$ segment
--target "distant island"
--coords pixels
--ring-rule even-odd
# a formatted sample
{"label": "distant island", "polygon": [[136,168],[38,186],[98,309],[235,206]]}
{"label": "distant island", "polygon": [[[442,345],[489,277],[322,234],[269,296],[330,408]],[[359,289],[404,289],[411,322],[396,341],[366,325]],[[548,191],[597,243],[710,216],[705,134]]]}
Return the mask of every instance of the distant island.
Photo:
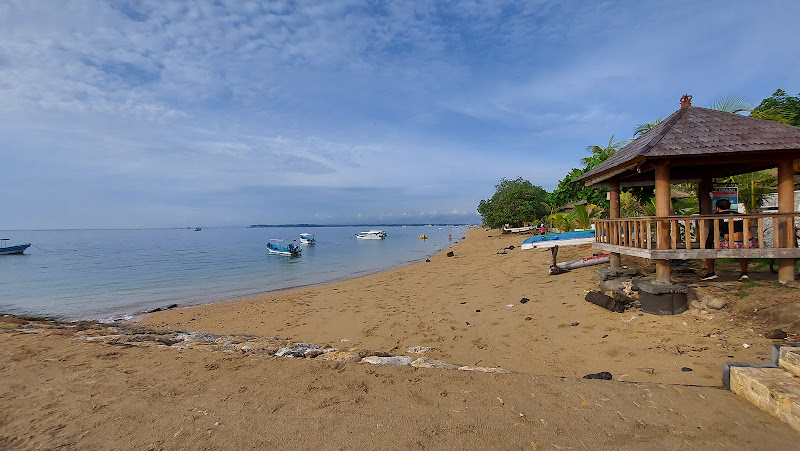
{"label": "distant island", "polygon": [[247,228],[264,228],[287,227],[293,227],[298,228],[302,227],[306,228],[321,227],[399,227],[406,226],[410,227],[427,226],[466,226],[470,224],[451,223],[445,224],[423,224],[418,224],[276,224],[272,225],[266,224],[257,224],[251,225]]}

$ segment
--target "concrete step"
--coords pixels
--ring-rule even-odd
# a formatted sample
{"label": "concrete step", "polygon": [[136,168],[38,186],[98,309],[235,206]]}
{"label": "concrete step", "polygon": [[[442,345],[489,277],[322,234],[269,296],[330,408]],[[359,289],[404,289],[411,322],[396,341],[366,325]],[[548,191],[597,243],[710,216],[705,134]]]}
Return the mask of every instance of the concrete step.
{"label": "concrete step", "polygon": [[746,399],[758,407],[776,417],[789,425],[798,432],[800,432],[800,378],[778,367],[729,366],[729,389]]}
{"label": "concrete step", "polygon": [[800,377],[800,348],[794,347],[780,347],[779,351],[778,366],[796,377]]}

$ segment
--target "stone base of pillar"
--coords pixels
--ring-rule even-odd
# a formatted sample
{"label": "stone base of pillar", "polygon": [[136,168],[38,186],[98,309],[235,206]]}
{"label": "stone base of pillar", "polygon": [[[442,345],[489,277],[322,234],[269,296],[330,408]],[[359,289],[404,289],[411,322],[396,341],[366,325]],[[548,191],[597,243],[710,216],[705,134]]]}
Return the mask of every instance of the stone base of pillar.
{"label": "stone base of pillar", "polygon": [[636,284],[639,291],[642,312],[660,315],[669,315],[681,313],[688,309],[689,305],[688,298],[688,287],[684,285],[641,281]]}

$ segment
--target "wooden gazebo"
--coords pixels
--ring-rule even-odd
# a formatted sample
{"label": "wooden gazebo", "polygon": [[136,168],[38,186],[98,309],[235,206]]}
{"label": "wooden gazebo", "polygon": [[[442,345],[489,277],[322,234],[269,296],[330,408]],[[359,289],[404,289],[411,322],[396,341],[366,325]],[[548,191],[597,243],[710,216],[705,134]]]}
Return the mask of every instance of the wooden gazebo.
{"label": "wooden gazebo", "polygon": [[[645,134],[624,147],[611,157],[577,179],[587,187],[610,187],[610,219],[595,220],[596,236],[593,248],[612,253],[611,265],[618,268],[621,254],[653,259],[656,263],[656,283],[670,283],[670,259],[735,258],[778,258],[778,279],[782,284],[794,280],[794,263],[800,252],[796,245],[795,222],[800,215],[795,209],[793,177],[800,164],[800,127],[692,106],[690,95],[681,97],[681,108]],[[710,194],[713,179],[777,167],[778,179],[778,212],[763,214],[735,214],[726,218],[744,220],[744,249],[722,249],[718,240],[713,240],[714,248],[705,248],[708,233],[718,234],[721,218],[714,215]],[[620,187],[655,185],[656,217],[620,218]],[[700,216],[674,216],[671,212],[670,183],[699,182]]]}

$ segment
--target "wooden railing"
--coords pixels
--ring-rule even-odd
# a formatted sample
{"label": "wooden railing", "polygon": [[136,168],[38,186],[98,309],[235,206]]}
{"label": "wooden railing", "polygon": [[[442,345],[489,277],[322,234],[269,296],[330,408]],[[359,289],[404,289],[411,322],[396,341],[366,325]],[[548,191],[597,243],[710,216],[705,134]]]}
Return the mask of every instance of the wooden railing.
{"label": "wooden railing", "polygon": [[[745,254],[749,257],[786,255],[798,253],[794,251],[787,252],[787,248],[797,248],[797,241],[795,224],[800,224],[800,211],[791,213],[733,214],[700,216],[638,217],[595,220],[596,237],[595,242],[602,248],[613,250],[618,247],[653,252],[682,250],[681,254],[689,258],[686,251],[699,250],[704,252],[691,253],[708,257],[720,253],[707,251],[729,249],[735,252],[723,252],[732,256],[736,254]],[[723,238],[720,232],[727,225],[731,233]],[[706,241],[709,235],[721,238]],[[739,229],[739,224],[743,225],[741,233],[732,233]],[[781,252],[767,251],[770,249],[785,249]],[[761,251],[736,252],[736,251],[761,249]],[[640,252],[625,252],[633,255],[644,254]]]}

